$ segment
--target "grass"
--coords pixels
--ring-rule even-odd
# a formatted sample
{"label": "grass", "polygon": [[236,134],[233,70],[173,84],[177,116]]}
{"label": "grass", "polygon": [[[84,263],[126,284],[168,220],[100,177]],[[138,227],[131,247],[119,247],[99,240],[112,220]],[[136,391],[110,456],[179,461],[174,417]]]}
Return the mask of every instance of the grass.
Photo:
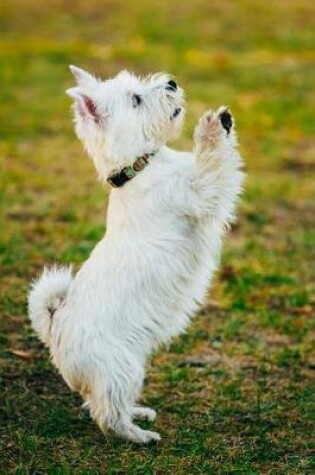
{"label": "grass", "polygon": [[[314,113],[314,5],[307,0],[288,0],[284,2],[203,0],[188,2],[77,0],[41,2],[33,0],[3,1],[0,14],[0,64],[1,86],[0,130],[1,204],[0,267],[1,271],[0,306],[0,474],[32,474],[211,474],[280,474],[301,475],[314,473],[314,447],[311,443],[315,359],[314,354],[314,228]],[[184,135],[176,145],[180,148],[190,147],[193,128],[199,115],[208,107],[230,104],[236,116],[242,152],[246,159],[248,179],[237,222],[227,239],[222,264],[207,304],[187,333],[152,359],[143,399],[160,412],[155,426],[164,438],[158,446],[136,447],[111,435],[104,437],[80,407],[80,398],[71,393],[50,363],[48,354],[31,331],[26,315],[26,292],[30,281],[44,265],[55,261],[80,265],[103,234],[106,190],[96,182],[94,170],[73,133],[65,89],[71,85],[67,64],[75,63],[106,77],[126,67],[140,74],[163,69],[174,74],[187,91],[188,115]]]}

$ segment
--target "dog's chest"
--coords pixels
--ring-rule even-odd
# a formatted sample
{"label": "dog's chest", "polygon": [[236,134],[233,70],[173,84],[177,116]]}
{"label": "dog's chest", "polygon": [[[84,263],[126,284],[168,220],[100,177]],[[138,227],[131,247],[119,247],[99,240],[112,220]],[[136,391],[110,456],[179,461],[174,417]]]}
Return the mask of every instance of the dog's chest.
{"label": "dog's chest", "polygon": [[202,224],[198,221],[172,210],[172,202],[165,204],[162,198],[163,189],[152,189],[152,193],[144,199],[136,196],[128,196],[125,201],[112,200],[108,215],[108,244],[119,249],[120,259],[125,262],[125,269],[132,268],[141,279],[150,281],[155,288],[164,287],[166,282],[169,284],[168,292],[173,288],[182,288],[183,293],[187,293],[192,281],[196,281],[199,272],[203,274],[211,265],[213,245],[209,223]]}
{"label": "dog's chest", "polygon": [[135,285],[139,285],[139,281],[149,283],[152,289],[159,292],[161,297],[163,293],[174,294],[177,300],[181,294],[186,297],[192,284],[198,279],[198,275],[209,268],[211,257],[209,253],[210,246],[208,233],[200,224],[185,217],[180,217],[171,213],[147,213],[143,212],[142,217],[135,221],[132,220],[111,237],[110,244],[119,250],[121,268],[126,272],[132,272],[132,281]]}

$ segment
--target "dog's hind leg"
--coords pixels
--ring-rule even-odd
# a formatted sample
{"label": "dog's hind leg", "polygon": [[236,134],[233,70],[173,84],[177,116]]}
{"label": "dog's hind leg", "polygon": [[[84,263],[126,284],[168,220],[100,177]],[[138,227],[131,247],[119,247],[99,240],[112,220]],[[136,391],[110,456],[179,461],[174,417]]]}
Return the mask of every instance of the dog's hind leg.
{"label": "dog's hind leg", "polygon": [[90,394],[87,403],[89,407],[91,415],[95,420],[104,434],[107,428],[111,429],[118,435],[126,439],[136,443],[148,443],[160,440],[160,435],[156,432],[142,429],[133,423],[132,419],[133,417],[142,418],[146,418],[153,421],[156,415],[153,409],[133,406],[135,407],[130,408],[127,406],[123,398],[116,393],[115,397],[110,396],[107,394],[100,395]]}
{"label": "dog's hind leg", "polygon": [[[132,418],[146,418],[152,421],[155,417],[155,410],[136,406],[135,402],[139,397],[142,387],[144,375],[144,370],[140,362],[133,359],[124,352],[120,352],[119,359],[113,359],[107,367],[108,371],[101,377],[96,378],[96,383],[90,389],[87,399],[87,404],[90,409],[91,415],[104,433],[107,427],[111,429],[118,435],[135,443],[147,443],[160,440],[159,434],[155,432],[142,429],[133,423]],[[132,361],[132,368],[129,366]],[[110,367],[113,371],[109,372]]]}

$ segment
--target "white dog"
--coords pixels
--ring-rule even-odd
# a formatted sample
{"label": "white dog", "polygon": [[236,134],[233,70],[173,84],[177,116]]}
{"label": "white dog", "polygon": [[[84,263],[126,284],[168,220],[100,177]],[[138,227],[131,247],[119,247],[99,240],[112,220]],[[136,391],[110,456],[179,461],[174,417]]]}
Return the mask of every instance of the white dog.
{"label": "white dog", "polygon": [[29,298],[29,313],[32,324],[42,340],[50,349],[53,361],[70,388],[80,393],[102,431],[109,427],[122,437],[141,444],[161,440],[158,433],[142,429],[133,423],[134,418],[155,419],[155,410],[137,405],[143,383],[146,361],[154,349],[184,331],[199,305],[203,302],[212,276],[218,265],[222,238],[233,215],[236,200],[241,190],[243,178],[241,158],[236,149],[236,140],[232,118],[227,108],[221,107],[217,112],[209,111],[200,119],[194,134],[195,146],[193,153],[178,152],[169,148],[165,144],[180,133],[184,115],[184,93],[169,76],[160,73],[141,80],[125,70],[112,80],[100,81],[82,69],[71,66],[78,86],[66,91],[74,100],[76,131],[94,162],[99,177],[112,185],[109,202],[106,234],[74,277],[68,268],[47,269],[33,285]]}

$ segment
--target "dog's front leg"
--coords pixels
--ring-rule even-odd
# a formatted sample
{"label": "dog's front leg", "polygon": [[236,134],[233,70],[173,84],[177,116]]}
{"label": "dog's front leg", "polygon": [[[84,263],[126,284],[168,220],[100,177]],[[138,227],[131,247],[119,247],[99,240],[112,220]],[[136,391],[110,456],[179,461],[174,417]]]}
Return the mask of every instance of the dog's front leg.
{"label": "dog's front leg", "polygon": [[192,180],[192,186],[199,199],[200,216],[207,215],[210,217],[215,218],[220,222],[228,222],[233,216],[233,212],[236,198],[240,192],[243,179],[243,174],[240,170],[242,163],[241,158],[236,148],[236,138],[232,116],[226,107],[221,107],[215,112],[210,110],[202,116],[194,132],[196,162],[195,173]]}

